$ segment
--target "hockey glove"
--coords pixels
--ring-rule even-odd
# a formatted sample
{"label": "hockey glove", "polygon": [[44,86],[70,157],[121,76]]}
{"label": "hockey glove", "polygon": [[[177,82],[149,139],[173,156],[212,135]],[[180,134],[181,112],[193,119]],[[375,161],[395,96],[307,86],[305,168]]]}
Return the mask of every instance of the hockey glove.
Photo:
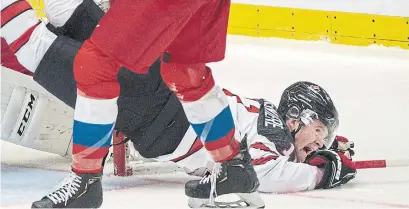
{"label": "hockey glove", "polygon": [[345,184],[355,177],[356,173],[356,169],[354,165],[351,160],[347,158],[344,154],[340,152],[336,152],[328,150],[319,150],[312,155],[306,162],[311,165],[316,166],[322,170],[323,174],[321,181],[317,184],[316,189],[321,189],[319,188],[327,189],[334,188]]}
{"label": "hockey glove", "polygon": [[347,157],[352,160],[352,156],[356,155],[355,154],[354,150],[351,149],[354,148],[354,143],[353,141],[349,141],[346,137],[340,136],[336,136],[334,141],[330,148],[328,149],[337,152],[341,152]]}

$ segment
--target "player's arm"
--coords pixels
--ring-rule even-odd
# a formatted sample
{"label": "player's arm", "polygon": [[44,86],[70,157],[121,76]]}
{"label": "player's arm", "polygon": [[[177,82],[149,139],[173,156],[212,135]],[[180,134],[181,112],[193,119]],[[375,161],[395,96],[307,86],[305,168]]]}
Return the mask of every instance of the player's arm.
{"label": "player's arm", "polygon": [[[262,144],[261,142],[250,145],[250,154],[252,155],[254,167],[258,175],[260,182],[259,192],[294,192],[300,191],[313,190],[321,179],[322,174],[317,167],[302,163],[299,163],[291,161],[291,156],[280,155],[277,151],[274,151],[274,146],[267,142]],[[263,147],[269,147],[269,150],[259,150]]]}
{"label": "player's arm", "polygon": [[261,99],[249,99],[238,96],[226,90],[224,91],[228,95],[230,106],[235,117],[239,132],[243,135],[239,137],[247,140],[249,148],[249,152],[252,158],[252,163],[258,175],[260,183],[259,191],[264,192],[275,192],[300,191],[314,189],[317,182],[319,173],[316,167],[301,163],[294,163],[295,159],[293,143],[291,135],[286,128],[284,123],[277,113],[273,104]]}
{"label": "player's arm", "polygon": [[[302,163],[295,162],[295,152],[291,137],[287,134],[288,133],[277,126],[271,129],[273,130],[261,129],[258,133],[256,128],[251,131],[248,137],[249,145],[249,152],[252,158],[252,163],[258,175],[260,183],[259,191],[264,192],[290,192],[312,190],[315,188],[321,177],[321,173],[317,167]],[[261,124],[258,124],[259,129]]]}
{"label": "player's arm", "polygon": [[32,72],[28,70],[18,62],[17,58],[6,41],[2,36],[1,39],[1,66],[8,67],[6,68],[12,69],[18,72],[28,75],[33,75],[33,73]]}

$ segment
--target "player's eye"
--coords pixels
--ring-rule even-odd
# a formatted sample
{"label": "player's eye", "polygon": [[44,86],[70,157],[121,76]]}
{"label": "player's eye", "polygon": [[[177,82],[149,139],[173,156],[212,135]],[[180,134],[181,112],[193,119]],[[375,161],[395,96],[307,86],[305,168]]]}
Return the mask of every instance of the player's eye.
{"label": "player's eye", "polygon": [[326,130],[327,129],[325,129],[321,127],[315,127],[315,134],[320,137],[325,138],[326,138],[328,134]]}

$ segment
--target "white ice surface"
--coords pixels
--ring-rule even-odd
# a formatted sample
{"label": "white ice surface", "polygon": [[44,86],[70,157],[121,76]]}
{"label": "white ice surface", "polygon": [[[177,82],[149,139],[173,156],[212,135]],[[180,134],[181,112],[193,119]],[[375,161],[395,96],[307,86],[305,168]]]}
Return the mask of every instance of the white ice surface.
{"label": "white ice surface", "polygon": [[[356,142],[356,160],[393,159],[409,159],[408,119],[409,115],[409,51],[379,47],[370,47],[364,48],[333,45],[322,42],[308,42],[271,39],[259,39],[230,36],[225,61],[211,64],[217,83],[235,93],[251,97],[263,97],[277,104],[282,90],[291,83],[300,80],[308,80],[319,83],[331,94],[339,109],[341,122],[340,133]],[[262,194],[268,208],[409,208],[409,167],[358,170],[358,177],[343,187],[330,190],[317,190],[308,192],[285,194]],[[39,199],[65,177],[69,168],[69,161],[58,156],[24,148],[1,141],[1,208],[29,208],[32,201]],[[161,174],[148,174],[125,177],[105,176],[103,182],[105,192],[103,208],[187,208],[187,199],[184,194],[183,183],[192,178],[180,172]]]}

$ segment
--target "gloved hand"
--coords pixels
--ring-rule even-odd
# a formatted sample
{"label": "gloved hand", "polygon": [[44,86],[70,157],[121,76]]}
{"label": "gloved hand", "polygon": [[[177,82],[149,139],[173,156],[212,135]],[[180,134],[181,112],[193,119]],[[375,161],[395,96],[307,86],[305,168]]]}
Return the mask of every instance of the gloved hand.
{"label": "gloved hand", "polygon": [[349,141],[346,137],[340,136],[336,136],[334,141],[330,148],[328,149],[337,152],[341,152],[347,157],[352,160],[352,156],[356,155],[355,154],[354,150],[351,149],[354,148],[354,143],[353,141]]}
{"label": "gloved hand", "polygon": [[354,165],[351,160],[346,157],[342,152],[337,152],[329,150],[319,150],[310,156],[306,161],[306,163],[320,168],[323,173],[323,175],[319,183],[317,184],[316,189],[322,188],[327,189],[337,187],[345,184],[355,177],[357,171]]}

